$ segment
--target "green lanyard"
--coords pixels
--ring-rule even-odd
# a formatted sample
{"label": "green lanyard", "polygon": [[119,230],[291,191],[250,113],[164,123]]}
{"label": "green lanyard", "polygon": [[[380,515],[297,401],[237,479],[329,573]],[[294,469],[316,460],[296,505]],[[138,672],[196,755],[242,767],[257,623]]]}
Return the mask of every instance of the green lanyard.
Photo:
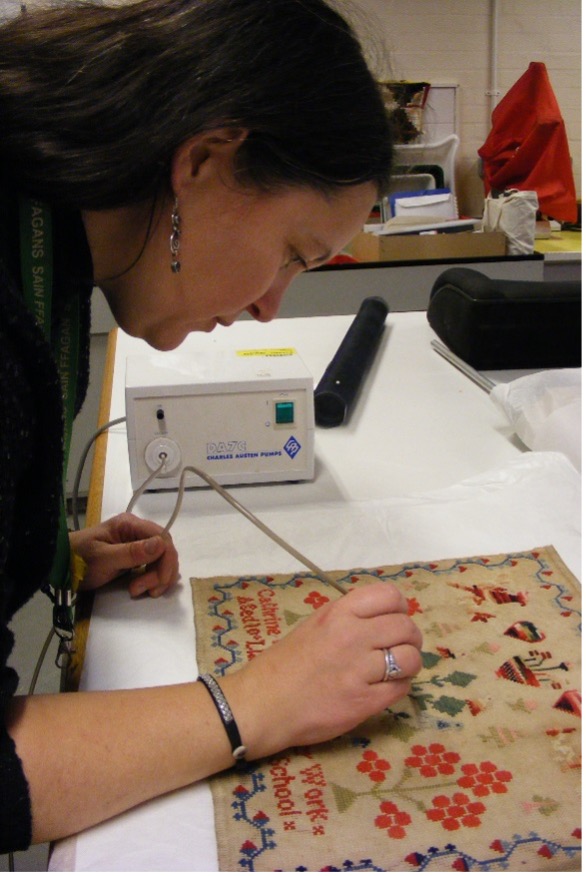
{"label": "green lanyard", "polygon": [[73,595],[71,586],[69,541],[64,498],[65,492],[64,488],[75,409],[79,346],[79,300],[76,295],[67,303],[57,330],[52,332],[53,252],[51,210],[44,202],[21,197],[19,204],[21,253],[21,271],[25,301],[52,348],[60,379],[64,413],[63,468],[62,497],[56,553],[49,578],[53,593],[54,606],[53,619],[55,630],[63,643],[72,641],[73,634]]}

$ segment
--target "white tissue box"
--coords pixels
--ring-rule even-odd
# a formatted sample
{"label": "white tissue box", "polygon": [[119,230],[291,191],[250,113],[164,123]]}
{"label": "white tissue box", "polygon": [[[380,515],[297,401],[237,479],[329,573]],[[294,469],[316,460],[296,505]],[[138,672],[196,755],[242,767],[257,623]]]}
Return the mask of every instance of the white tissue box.
{"label": "white tissue box", "polygon": [[428,221],[432,219],[458,219],[458,213],[457,202],[454,194],[448,189],[435,189],[422,192],[402,192],[390,196],[391,216],[400,216],[412,219],[414,224],[421,220]]}

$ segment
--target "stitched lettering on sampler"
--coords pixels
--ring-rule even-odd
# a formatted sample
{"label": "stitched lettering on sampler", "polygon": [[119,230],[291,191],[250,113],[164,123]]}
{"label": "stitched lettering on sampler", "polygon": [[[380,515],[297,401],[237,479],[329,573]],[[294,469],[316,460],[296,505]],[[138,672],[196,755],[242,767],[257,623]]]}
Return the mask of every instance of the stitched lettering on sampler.
{"label": "stitched lettering on sampler", "polygon": [[[581,697],[580,692],[580,592],[578,583],[552,547],[517,553],[333,572],[333,576],[350,587],[366,587],[373,578],[396,583],[406,594],[410,612],[424,633],[423,669],[413,684],[411,695],[333,742],[305,749],[291,750],[212,779],[219,862],[221,871],[324,870],[352,871],[579,870],[581,865],[580,786]],[[328,600],[339,596],[309,572],[292,575],[192,579],[199,670],[213,672],[218,679],[252,658]]]}

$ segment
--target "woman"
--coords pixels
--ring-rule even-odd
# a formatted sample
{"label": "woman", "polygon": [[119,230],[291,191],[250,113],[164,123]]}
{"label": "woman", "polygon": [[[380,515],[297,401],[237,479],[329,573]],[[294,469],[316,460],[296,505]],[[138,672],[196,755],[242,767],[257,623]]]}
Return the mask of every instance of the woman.
{"label": "woman", "polygon": [[[407,616],[404,598],[391,585],[372,586],[331,603],[244,668],[222,680],[221,692],[202,682],[143,690],[15,698],[16,676],[8,663],[13,639],[7,625],[14,612],[49,579],[58,594],[71,556],[81,558],[80,587],[95,589],[133,567],[147,564],[145,573],[132,579],[130,594],[160,596],[178,576],[177,552],[158,526],[126,514],[79,533],[58,536],[62,467],[70,420],[82,402],[87,382],[89,296],[94,283],[101,287],[120,326],[161,350],[173,349],[191,331],[227,326],[244,310],[262,322],[274,317],[287,286],[298,272],[324,263],[359,230],[390,172],[390,138],[380,97],[349,26],[321,0],[143,0],[111,8],[89,4],[26,13],[0,28],[0,371],[2,428],[0,432],[0,633],[2,726],[0,737],[0,846],[4,851],[71,834],[146,800],[228,768],[237,756],[263,757],[287,747],[323,741],[345,731],[405,695],[420,664],[421,635]],[[219,717],[218,703],[229,702],[234,721]]]}

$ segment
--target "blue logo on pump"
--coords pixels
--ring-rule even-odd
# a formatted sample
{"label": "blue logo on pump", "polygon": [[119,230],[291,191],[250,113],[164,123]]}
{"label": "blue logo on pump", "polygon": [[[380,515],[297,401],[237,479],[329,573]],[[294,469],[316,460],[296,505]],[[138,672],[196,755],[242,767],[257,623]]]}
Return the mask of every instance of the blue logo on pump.
{"label": "blue logo on pump", "polygon": [[291,436],[286,443],[283,448],[288,455],[293,459],[301,449],[301,446],[295,437]]}

